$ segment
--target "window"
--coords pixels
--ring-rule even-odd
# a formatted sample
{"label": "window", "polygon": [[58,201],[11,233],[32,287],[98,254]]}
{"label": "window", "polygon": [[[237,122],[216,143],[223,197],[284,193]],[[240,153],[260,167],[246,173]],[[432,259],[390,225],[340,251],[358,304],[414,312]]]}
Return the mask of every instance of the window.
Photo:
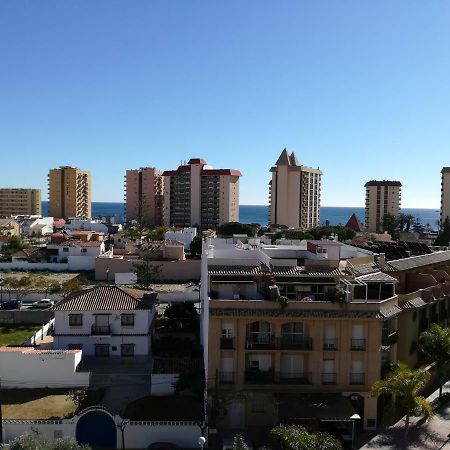
{"label": "window", "polygon": [[72,343],[73,344],[68,344],[68,350],[82,350],[83,346],[82,344]]}
{"label": "window", "polygon": [[67,247],[63,247],[63,252],[69,252],[69,248]]}
{"label": "window", "polygon": [[87,249],[85,248],[81,248],[81,253],[87,253]]}
{"label": "window", "polygon": [[69,314],[69,326],[82,326],[83,322],[82,317],[83,319],[83,315],[81,314]]}
{"label": "window", "polygon": [[133,314],[122,314],[121,317],[121,325],[124,326],[134,326],[135,315]]}
{"label": "window", "polygon": [[135,344],[122,344],[121,347],[121,356],[127,356],[131,357],[134,356],[134,350]]}
{"label": "window", "polygon": [[265,413],[265,404],[263,399],[256,397],[257,398],[253,398],[251,404],[251,409],[252,413]]}

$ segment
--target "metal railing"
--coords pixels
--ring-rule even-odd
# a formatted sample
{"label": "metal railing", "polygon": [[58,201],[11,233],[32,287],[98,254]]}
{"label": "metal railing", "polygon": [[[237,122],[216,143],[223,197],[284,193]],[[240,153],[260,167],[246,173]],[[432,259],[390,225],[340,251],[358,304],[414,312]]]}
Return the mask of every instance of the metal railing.
{"label": "metal railing", "polygon": [[247,335],[246,344],[246,348],[251,349],[274,349],[276,345],[275,338],[273,334],[267,333],[254,333]]}
{"label": "metal railing", "polygon": [[275,378],[276,382],[282,384],[308,385],[312,383],[312,376],[311,372],[293,373],[285,373],[279,372],[281,373],[276,373]]}
{"label": "metal railing", "polygon": [[336,384],[337,379],[337,375],[336,373],[332,373],[326,372],[328,373],[322,373],[322,384],[327,385],[332,385]]}
{"label": "metal railing", "polygon": [[245,382],[252,384],[270,384],[275,382],[275,373],[271,370],[266,371],[249,369],[245,371]]}
{"label": "metal railing", "polygon": [[111,333],[111,329],[110,325],[92,325],[91,328],[91,335],[110,335]]}
{"label": "metal railing", "polygon": [[291,349],[308,350],[312,350],[312,337],[301,336],[293,334],[282,334],[281,338],[277,338],[277,347],[281,349]]}
{"label": "metal railing", "polygon": [[325,338],[323,342],[323,350],[337,350],[337,346],[338,342],[337,338]]}
{"label": "metal railing", "polygon": [[365,373],[351,373],[350,376],[350,384],[353,385],[364,385],[365,383]]}
{"label": "metal railing", "polygon": [[233,349],[235,348],[234,343],[234,338],[232,337],[221,337],[220,344],[220,348],[223,349]]}
{"label": "metal railing", "polygon": [[366,350],[366,339],[351,339],[351,350],[354,351],[362,351]]}

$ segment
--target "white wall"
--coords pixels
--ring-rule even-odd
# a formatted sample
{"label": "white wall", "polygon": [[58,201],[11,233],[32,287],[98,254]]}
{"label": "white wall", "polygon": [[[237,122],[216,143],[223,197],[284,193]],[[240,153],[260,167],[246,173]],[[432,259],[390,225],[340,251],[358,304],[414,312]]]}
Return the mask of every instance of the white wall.
{"label": "white wall", "polygon": [[43,350],[35,350],[30,347],[23,350],[0,352],[0,376],[3,388],[34,388],[57,387],[85,387],[89,386],[89,372],[76,372],[76,368],[81,359],[82,352],[72,353],[68,353],[63,351]]}
{"label": "white wall", "polygon": [[30,263],[26,261],[14,261],[9,263],[0,263],[0,270],[23,270],[36,271],[47,270],[55,272],[63,272],[71,270],[68,263]]}
{"label": "white wall", "polygon": [[115,276],[115,284],[122,285],[136,284],[137,282],[137,275],[133,273],[129,272],[131,273],[116,273]]}
{"label": "white wall", "polygon": [[189,250],[190,245],[197,233],[197,229],[194,227],[183,228],[181,231],[172,231],[170,230],[165,233],[165,239],[177,240],[183,243],[185,250]]}

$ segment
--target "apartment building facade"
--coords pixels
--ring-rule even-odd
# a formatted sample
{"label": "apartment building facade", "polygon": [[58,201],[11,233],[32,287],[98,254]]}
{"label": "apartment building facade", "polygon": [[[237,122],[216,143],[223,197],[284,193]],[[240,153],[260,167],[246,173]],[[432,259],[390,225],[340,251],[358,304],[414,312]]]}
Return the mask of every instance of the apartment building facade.
{"label": "apartment building facade", "polygon": [[163,224],[163,192],[164,180],[162,176],[162,172],[153,167],[141,167],[143,168],[126,171],[125,180],[125,215],[128,222],[135,220],[141,223],[152,226],[158,226]]}
{"label": "apartment building facade", "polygon": [[401,195],[401,183],[397,181],[382,180],[382,181],[371,180],[365,184],[366,193],[365,202],[365,226],[368,232],[379,232],[383,231],[382,226],[383,218],[387,213],[397,218],[400,213]]}
{"label": "apartment building facade", "polygon": [[239,221],[239,179],[242,172],[232,169],[215,169],[207,165],[203,159],[197,158],[192,158],[185,165],[180,165],[177,169],[163,172],[164,182],[164,226],[187,227],[193,226],[205,229],[217,227],[223,223]]}
{"label": "apartment building facade", "polygon": [[67,219],[71,217],[78,217],[91,218],[91,173],[72,166],[62,166],[49,170],[48,181],[49,215],[53,217]]}
{"label": "apartment building facade", "polygon": [[42,208],[41,189],[15,188],[0,188],[0,216],[23,215],[42,215]]}
{"label": "apartment building facade", "polygon": [[[378,415],[377,399],[370,396],[371,385],[381,377],[385,367],[396,361],[397,319],[402,310],[398,307],[395,292],[396,279],[380,272],[347,280],[337,261],[322,258],[322,252],[313,253],[290,246],[280,246],[276,249],[219,247],[213,239],[206,248],[202,261],[202,284],[205,313],[209,320],[204,324],[203,335],[208,336],[206,346],[208,390],[211,420],[223,429],[240,429],[252,427],[270,427],[282,421],[327,431],[330,423],[349,425],[354,420],[359,420],[364,429],[377,427]],[[323,411],[319,414],[313,407],[319,402],[324,403]],[[299,261],[310,261],[300,267]],[[337,291],[342,297],[338,302]],[[280,296],[288,302],[279,301]]]}
{"label": "apartment building facade", "polygon": [[289,155],[286,149],[284,149],[274,166],[270,170],[272,173],[272,179],[269,185],[269,223],[287,226],[291,228],[307,229],[316,227],[320,225],[320,206],[321,180],[322,172],[318,169],[307,167],[300,164],[295,154]]}
{"label": "apartment building facade", "polygon": [[448,216],[450,220],[450,167],[443,167],[441,174],[441,200],[440,219],[441,225]]}

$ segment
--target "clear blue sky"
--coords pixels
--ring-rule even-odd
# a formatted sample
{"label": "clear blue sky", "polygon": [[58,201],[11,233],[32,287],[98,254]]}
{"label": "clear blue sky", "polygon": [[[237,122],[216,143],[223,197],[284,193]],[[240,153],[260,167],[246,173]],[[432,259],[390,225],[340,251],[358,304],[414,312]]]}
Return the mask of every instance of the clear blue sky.
{"label": "clear blue sky", "polygon": [[450,1],[361,1],[271,1],[257,0],[197,1],[1,0],[0,5],[0,186],[41,187],[45,199],[47,170],[66,163],[92,171],[94,201],[122,201],[124,170],[147,165],[169,170],[190,157],[202,157],[214,167],[241,169],[241,204],[267,204],[269,171],[284,146],[295,152],[303,165],[319,166],[324,171],[322,201],[325,206],[362,206],[364,202],[364,182],[370,179],[399,179],[403,184],[403,207],[440,207],[440,169],[450,161]]}

